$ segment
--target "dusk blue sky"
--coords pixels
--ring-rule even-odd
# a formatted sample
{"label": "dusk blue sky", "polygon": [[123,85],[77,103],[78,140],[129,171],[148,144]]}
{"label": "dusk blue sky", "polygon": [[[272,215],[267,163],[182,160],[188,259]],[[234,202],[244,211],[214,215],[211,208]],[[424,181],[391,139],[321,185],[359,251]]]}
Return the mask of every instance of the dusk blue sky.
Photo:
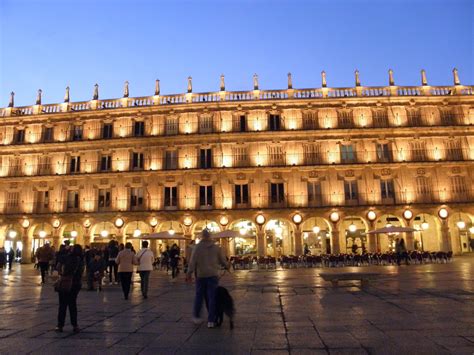
{"label": "dusk blue sky", "polygon": [[203,1],[78,1],[72,0],[52,1],[0,0],[0,107],[7,107],[10,91],[15,91],[15,106],[34,104],[37,89],[43,89],[43,103],[62,102],[66,85],[71,87],[71,101],[90,100],[95,82],[100,85],[100,98],[122,97],[123,81],[130,81],[130,96],[153,95],[155,79],[161,79],[161,94],[180,93],[186,90],[187,76],[193,76],[193,92],[218,91],[219,75],[225,73],[227,90],[252,90],[252,75],[258,72],[261,89],[286,89],[286,74],[292,71],[294,88],[320,87],[320,72],[325,69],[329,87],[354,86],[354,68],[360,69],[362,85],[388,85],[388,68],[393,68],[396,85],[418,85],[420,81],[420,68],[426,69],[429,85],[452,85],[452,67],[458,67],[462,84],[474,84],[473,75],[474,0],[464,0],[318,1]]}

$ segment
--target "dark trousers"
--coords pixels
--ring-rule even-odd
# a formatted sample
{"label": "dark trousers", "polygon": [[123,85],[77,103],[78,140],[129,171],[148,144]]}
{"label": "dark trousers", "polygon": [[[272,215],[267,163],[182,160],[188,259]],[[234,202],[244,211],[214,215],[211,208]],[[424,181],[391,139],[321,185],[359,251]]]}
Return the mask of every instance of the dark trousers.
{"label": "dark trousers", "polygon": [[215,275],[214,277],[200,278],[196,278],[196,291],[193,310],[193,315],[195,318],[199,318],[204,298],[206,298],[208,305],[208,322],[216,322],[216,299],[215,295],[218,284],[218,279]]}
{"label": "dark trousers", "polygon": [[128,299],[128,296],[130,291],[132,275],[132,272],[120,272],[119,275],[120,275],[121,285],[125,300],[126,299]]}
{"label": "dark trousers", "polygon": [[13,269],[12,268],[13,258],[10,258],[8,262],[9,270]]}
{"label": "dark trousers", "polygon": [[141,290],[143,296],[147,296],[148,290],[149,281],[150,271],[140,271],[139,274],[140,274]]}
{"label": "dark trousers", "polygon": [[41,277],[42,283],[45,283],[45,278],[48,272],[49,264],[48,262],[38,262],[38,264],[40,268],[41,273]]}
{"label": "dark trousers", "polygon": [[73,286],[70,292],[58,292],[59,298],[58,323],[58,327],[64,327],[67,309],[68,307],[69,309],[71,323],[75,328],[77,325],[77,305],[76,301],[80,288]]}
{"label": "dark trousers", "polygon": [[116,261],[109,261],[108,264],[109,278],[109,282],[112,283],[112,272],[113,274],[115,283],[119,281],[118,276],[118,265],[114,262]]}

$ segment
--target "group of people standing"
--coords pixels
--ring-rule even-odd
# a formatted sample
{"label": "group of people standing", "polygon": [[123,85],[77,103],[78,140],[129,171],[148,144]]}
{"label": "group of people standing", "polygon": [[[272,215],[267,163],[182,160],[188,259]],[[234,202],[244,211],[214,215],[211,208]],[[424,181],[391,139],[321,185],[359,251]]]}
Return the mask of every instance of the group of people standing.
{"label": "group of people standing", "polygon": [[[15,258],[15,253],[12,248],[7,252],[5,248],[1,246],[0,251],[0,270],[4,268],[8,265],[8,269],[12,271],[12,265]],[[18,250],[17,253],[18,255]]]}

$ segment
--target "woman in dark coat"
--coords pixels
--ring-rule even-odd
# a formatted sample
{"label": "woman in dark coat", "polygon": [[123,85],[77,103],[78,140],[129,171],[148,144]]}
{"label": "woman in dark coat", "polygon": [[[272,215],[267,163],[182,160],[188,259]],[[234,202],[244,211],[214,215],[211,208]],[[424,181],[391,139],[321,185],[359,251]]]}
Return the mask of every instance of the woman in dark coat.
{"label": "woman in dark coat", "polygon": [[169,262],[172,269],[172,278],[174,278],[178,275],[179,269],[178,269],[180,253],[180,250],[177,244],[173,244],[172,248],[170,249],[169,256]]}
{"label": "woman in dark coat", "polygon": [[80,331],[77,321],[77,303],[76,303],[78,294],[82,286],[82,276],[84,269],[83,254],[81,245],[76,244],[72,249],[72,251],[64,256],[60,261],[59,270],[60,275],[65,278],[72,277],[72,286],[70,291],[58,290],[59,299],[58,322],[56,329],[57,332],[62,332],[65,322],[67,308],[69,308],[70,317],[74,332],[76,333]]}

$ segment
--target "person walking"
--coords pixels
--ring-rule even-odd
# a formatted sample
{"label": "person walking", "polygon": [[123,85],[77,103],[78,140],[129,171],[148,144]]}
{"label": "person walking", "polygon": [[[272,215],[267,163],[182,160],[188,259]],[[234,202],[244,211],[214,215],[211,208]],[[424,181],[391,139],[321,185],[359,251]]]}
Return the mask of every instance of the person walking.
{"label": "person walking", "polygon": [[[77,297],[82,286],[82,276],[84,269],[82,247],[76,243],[73,247],[71,252],[63,257],[58,265],[58,270],[61,278],[65,281],[62,287],[58,287],[59,305],[56,332],[62,332],[64,328],[67,309],[69,309],[70,318],[74,333],[78,333],[80,330],[78,326],[77,313]],[[69,285],[67,285],[67,280],[69,280]]]}
{"label": "person walking", "polygon": [[118,273],[120,280],[121,285],[125,300],[128,300],[131,284],[133,270],[134,260],[134,254],[131,249],[132,249],[132,244],[129,242],[127,242],[124,249],[118,253],[115,263],[118,265]]}
{"label": "person walking", "polygon": [[114,284],[118,284],[118,266],[116,262],[117,255],[119,254],[118,242],[113,240],[112,239],[109,243],[108,248],[108,263],[109,279],[109,283],[112,284],[112,277],[113,275]]}
{"label": "person walking", "polygon": [[195,247],[190,260],[185,280],[190,281],[194,273],[196,274],[195,291],[195,296],[193,310],[193,321],[196,325],[202,322],[200,315],[204,297],[208,299],[208,328],[214,328],[216,320],[216,299],[215,295],[218,284],[218,273],[221,265],[228,270],[228,263],[222,252],[221,248],[210,238],[210,232],[205,228],[202,232],[202,240]]}
{"label": "person walking", "polygon": [[169,252],[169,261],[172,272],[172,278],[174,279],[177,275],[179,272],[179,267],[178,269],[180,254],[180,250],[177,244],[173,244]]}
{"label": "person walking", "polygon": [[7,255],[6,251],[4,247],[0,247],[0,270],[4,268],[6,264],[7,260]]}
{"label": "person walking", "polygon": [[13,248],[10,248],[10,249],[7,254],[8,256],[8,267],[10,271],[12,270],[12,266],[15,256]]}
{"label": "person walking", "polygon": [[400,267],[401,263],[401,259],[404,258],[407,265],[408,265],[407,251],[405,245],[404,239],[402,238],[398,239],[398,237],[396,243],[395,249],[396,248],[397,263]]}
{"label": "person walking", "polygon": [[148,295],[148,291],[149,281],[150,274],[153,269],[154,257],[153,253],[148,247],[149,244],[148,241],[142,241],[142,247],[136,256],[135,262],[138,266],[137,270],[140,276],[141,290],[143,298],[147,299]]}
{"label": "person walking", "polygon": [[36,257],[38,261],[38,265],[40,269],[41,273],[41,284],[45,284],[45,279],[48,271],[50,259],[51,261],[54,257],[54,253],[49,243],[47,243],[36,250]]}

